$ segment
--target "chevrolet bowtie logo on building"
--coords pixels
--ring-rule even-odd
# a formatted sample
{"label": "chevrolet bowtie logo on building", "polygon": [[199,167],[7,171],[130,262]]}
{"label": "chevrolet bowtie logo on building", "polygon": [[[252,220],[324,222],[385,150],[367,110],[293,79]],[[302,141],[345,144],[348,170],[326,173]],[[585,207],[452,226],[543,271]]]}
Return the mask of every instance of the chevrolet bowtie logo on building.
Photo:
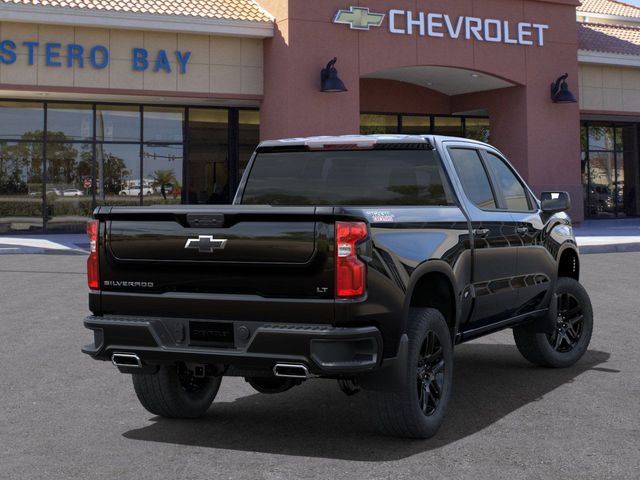
{"label": "chevrolet bowtie logo on building", "polygon": [[370,13],[369,8],[363,7],[356,7],[352,6],[347,10],[338,10],[334,19],[334,23],[341,24],[345,24],[349,25],[351,29],[362,30],[370,30],[371,25],[377,27],[381,26],[385,16],[385,14],[375,13]]}
{"label": "chevrolet bowtie logo on building", "polygon": [[199,253],[211,253],[216,250],[224,249],[226,245],[227,239],[216,239],[209,235],[199,235],[197,239],[188,239],[184,247],[186,249],[197,249]]}

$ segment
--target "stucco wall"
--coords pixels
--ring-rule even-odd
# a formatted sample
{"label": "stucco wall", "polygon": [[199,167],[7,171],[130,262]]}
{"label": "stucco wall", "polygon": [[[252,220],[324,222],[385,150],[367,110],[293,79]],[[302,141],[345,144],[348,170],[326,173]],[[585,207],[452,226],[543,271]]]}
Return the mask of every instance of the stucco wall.
{"label": "stucco wall", "polygon": [[364,78],[360,80],[360,112],[378,112],[428,114],[451,114],[450,97],[433,90],[408,83],[389,80]]}
{"label": "stucco wall", "polygon": [[[208,94],[234,94],[261,95],[263,91],[263,55],[262,40],[215,36],[74,27],[0,22],[0,40],[15,41],[17,58],[12,64],[0,64],[0,85],[17,85],[98,88]],[[109,64],[101,70],[91,67],[87,58],[83,69],[75,61],[73,67],[67,67],[67,48],[68,44],[79,44],[85,48],[85,52],[94,45],[103,45],[109,49]],[[150,66],[146,71],[134,71],[132,67],[132,51],[134,47],[147,49]],[[47,66],[44,46],[48,41],[62,44],[56,61],[62,62],[62,66]],[[153,63],[161,49],[166,51],[172,71],[153,71]],[[175,55],[176,51],[191,51],[185,74],[180,73]],[[28,64],[28,49],[22,44],[26,42],[39,42],[33,66]]]}
{"label": "stucco wall", "polygon": [[579,69],[579,101],[581,110],[612,112],[623,112],[636,113],[640,111],[640,69],[600,65],[580,64]]}
{"label": "stucco wall", "polygon": [[[345,25],[333,23],[337,10],[346,8],[344,1],[301,2],[294,0],[266,0],[263,5],[277,16],[275,36],[265,41],[265,97],[261,107],[261,138],[268,139],[290,136],[347,134],[360,132],[360,111],[382,110],[399,105],[414,112],[447,106],[442,98],[417,99],[412,88],[405,88],[403,93],[361,80],[377,72],[411,66],[436,66],[466,69],[507,80],[517,87],[496,92],[476,95],[464,102],[449,98],[451,111],[489,109],[492,141],[505,152],[536,191],[561,189],[571,191],[575,205],[581,205],[582,191],[580,173],[579,110],[576,104],[555,105],[549,98],[549,84],[563,72],[568,72],[570,89],[577,90],[578,65],[575,0],[454,0],[443,2],[432,0],[390,3],[384,0],[369,0],[365,5],[371,12],[388,13],[390,8],[402,8],[416,11],[445,13],[455,19],[461,16],[478,16],[511,22],[512,27],[519,22],[547,25],[543,45],[498,43],[445,35],[441,37],[395,34],[387,14],[381,26],[367,30],[354,30]],[[334,56],[338,57],[336,68],[349,91],[341,93],[320,93],[320,69]],[[583,212],[576,210],[574,219],[580,220]]]}

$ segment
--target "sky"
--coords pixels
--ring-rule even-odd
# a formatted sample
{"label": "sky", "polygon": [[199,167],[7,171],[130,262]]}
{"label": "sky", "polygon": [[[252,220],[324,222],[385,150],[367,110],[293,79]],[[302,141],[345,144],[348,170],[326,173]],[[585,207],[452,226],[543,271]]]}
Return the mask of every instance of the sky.
{"label": "sky", "polygon": [[620,0],[624,3],[625,3],[640,7],[640,0]]}

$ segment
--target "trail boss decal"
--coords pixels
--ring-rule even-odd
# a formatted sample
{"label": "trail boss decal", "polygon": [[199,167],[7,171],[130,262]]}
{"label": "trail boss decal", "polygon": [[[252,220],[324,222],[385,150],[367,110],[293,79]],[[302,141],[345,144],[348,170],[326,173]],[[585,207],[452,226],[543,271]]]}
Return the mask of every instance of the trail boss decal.
{"label": "trail boss decal", "polygon": [[395,217],[390,211],[378,210],[375,211],[366,211],[365,213],[368,217],[371,223],[395,222]]}

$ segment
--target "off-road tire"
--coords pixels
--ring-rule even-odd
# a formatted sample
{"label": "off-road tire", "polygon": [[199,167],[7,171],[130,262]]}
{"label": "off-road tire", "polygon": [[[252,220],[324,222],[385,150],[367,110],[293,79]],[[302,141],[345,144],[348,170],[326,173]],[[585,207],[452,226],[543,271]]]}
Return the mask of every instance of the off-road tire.
{"label": "off-road tire", "polygon": [[[408,361],[405,367],[405,376],[403,386],[392,392],[371,390],[367,392],[373,422],[382,433],[394,436],[412,438],[429,438],[436,434],[443,421],[451,394],[453,377],[453,348],[449,328],[443,316],[437,309],[411,309],[408,321]],[[437,375],[440,379],[439,388],[434,378],[427,389],[433,394],[432,388],[438,388],[440,395],[435,407],[428,405],[425,414],[424,404],[421,404],[421,392],[425,382],[421,384],[420,375],[424,375],[425,345],[435,334],[441,350],[439,356],[433,355],[427,356],[442,360],[442,373]],[[430,372],[439,371],[436,366]]]}
{"label": "off-road tire", "polygon": [[155,374],[133,374],[132,378],[135,391],[138,398],[143,407],[152,414],[170,418],[196,418],[204,415],[212,403],[218,391],[222,377],[213,377],[197,378],[187,376],[183,373],[179,375],[179,368],[175,366],[161,366]]}
{"label": "off-road tire", "polygon": [[[583,356],[587,349],[590,341],[593,329],[593,315],[592,306],[588,294],[584,288],[577,280],[567,277],[561,277],[557,279],[556,291],[559,301],[558,317],[555,332],[551,335],[533,332],[525,326],[515,327],[513,333],[516,345],[523,357],[532,363],[540,366],[558,368],[568,367],[574,364]],[[563,312],[563,301],[572,305]],[[579,311],[575,314],[570,313],[579,306]],[[559,335],[566,335],[565,339],[559,337]]]}

